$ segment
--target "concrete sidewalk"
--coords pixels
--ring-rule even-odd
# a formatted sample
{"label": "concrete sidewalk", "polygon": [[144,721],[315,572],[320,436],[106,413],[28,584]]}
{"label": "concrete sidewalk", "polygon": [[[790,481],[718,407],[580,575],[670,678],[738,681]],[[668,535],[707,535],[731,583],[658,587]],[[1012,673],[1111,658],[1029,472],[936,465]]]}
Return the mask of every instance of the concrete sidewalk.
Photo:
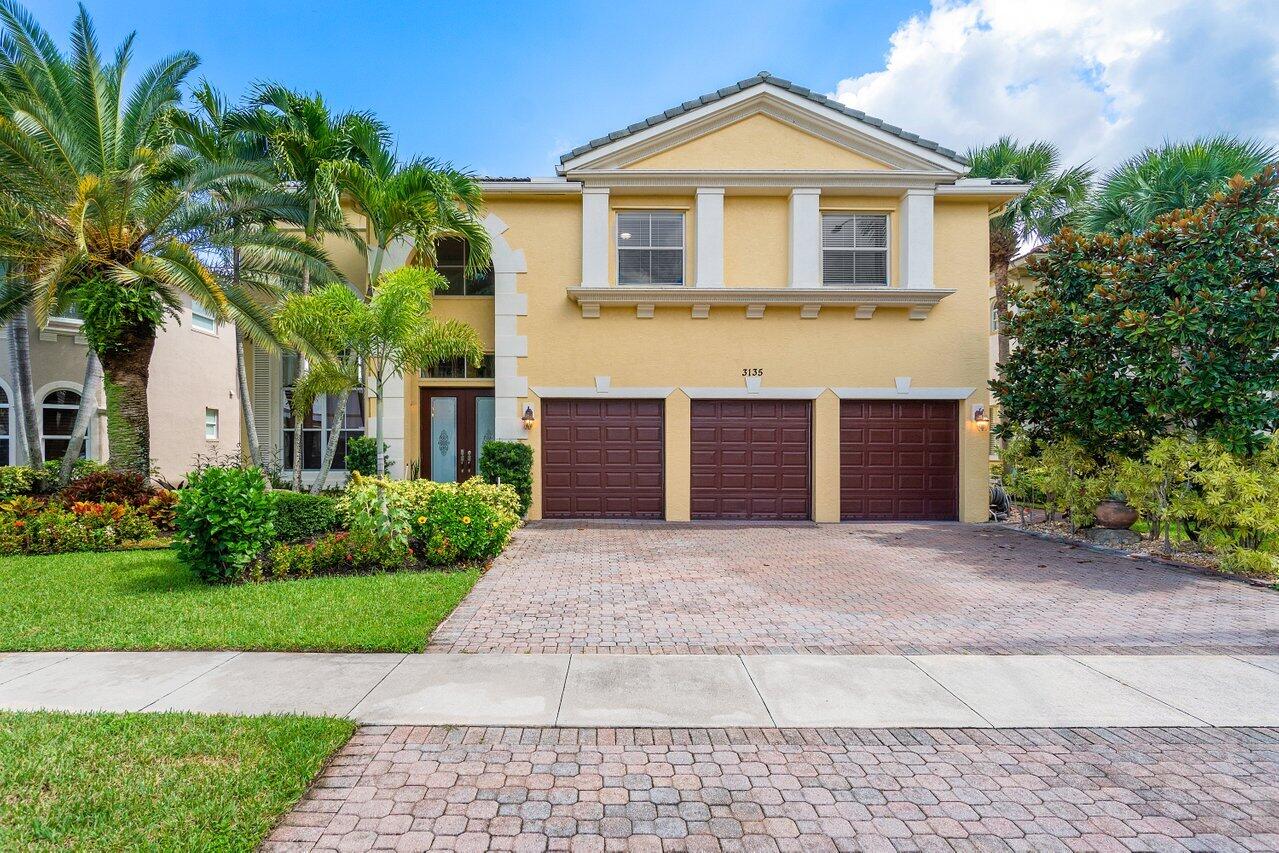
{"label": "concrete sidewalk", "polygon": [[48,652],[0,654],[0,709],[189,711],[246,714],[289,713],[343,716],[374,724],[597,727],[926,727],[1279,726],[1279,656],[868,655],[461,655],[295,654],[240,652]]}

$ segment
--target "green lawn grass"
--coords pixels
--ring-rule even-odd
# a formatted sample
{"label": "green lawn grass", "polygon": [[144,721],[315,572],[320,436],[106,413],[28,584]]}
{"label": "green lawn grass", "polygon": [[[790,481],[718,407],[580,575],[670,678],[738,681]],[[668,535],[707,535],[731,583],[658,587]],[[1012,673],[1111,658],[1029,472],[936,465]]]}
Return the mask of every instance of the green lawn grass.
{"label": "green lawn grass", "polygon": [[355,725],[347,720],[293,717],[236,717],[181,714],[0,713],[0,850],[252,850],[300,797],[329,756],[350,737]]}
{"label": "green lawn grass", "polygon": [[429,635],[468,593],[480,575],[477,569],[452,572],[408,572],[221,586],[203,584],[168,550],[0,558],[0,651],[206,649],[415,652],[422,650]]}

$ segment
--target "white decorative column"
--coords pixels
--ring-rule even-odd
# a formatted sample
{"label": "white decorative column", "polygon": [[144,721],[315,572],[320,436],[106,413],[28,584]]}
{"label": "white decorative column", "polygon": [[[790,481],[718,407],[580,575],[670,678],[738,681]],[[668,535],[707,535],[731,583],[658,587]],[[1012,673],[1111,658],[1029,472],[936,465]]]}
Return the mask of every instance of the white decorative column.
{"label": "white decorative column", "polygon": [[[519,317],[528,316],[528,295],[519,291],[518,276],[527,272],[527,267],[523,251],[512,248],[503,236],[508,227],[499,217],[491,213],[483,220],[492,244],[491,257],[495,276],[494,319],[495,341],[495,437],[500,440],[527,440],[528,434],[521,421],[521,400],[528,396],[528,380],[519,372],[519,359],[528,357],[528,339],[518,331]],[[605,196],[605,219],[607,212],[607,200]]]}
{"label": "white decorative column", "polygon": [[813,288],[821,286],[820,265],[821,237],[820,222],[820,188],[794,188],[790,196],[790,242],[789,287]]}
{"label": "white decorative column", "polygon": [[583,187],[582,195],[582,287],[604,287],[608,285],[609,239],[609,188]]}
{"label": "white decorative column", "polygon": [[909,189],[902,198],[900,221],[901,234],[899,244],[901,272],[899,279],[900,286],[906,288],[934,288],[934,201],[935,193],[933,189]]}
{"label": "white decorative column", "polygon": [[695,287],[724,287],[724,188],[697,188],[696,193],[696,242]]}

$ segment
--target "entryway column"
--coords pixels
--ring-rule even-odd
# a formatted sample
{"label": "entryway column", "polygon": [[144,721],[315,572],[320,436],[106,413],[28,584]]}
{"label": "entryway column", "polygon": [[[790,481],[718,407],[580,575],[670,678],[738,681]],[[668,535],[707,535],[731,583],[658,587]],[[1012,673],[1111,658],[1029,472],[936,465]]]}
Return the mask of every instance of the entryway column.
{"label": "entryway column", "polygon": [[790,257],[788,286],[792,287],[809,288],[819,287],[821,283],[820,262],[821,235],[820,228],[820,188],[794,188],[790,196]]}
{"label": "entryway column", "polygon": [[608,283],[609,237],[609,188],[583,187],[582,195],[582,287],[606,287]]}
{"label": "entryway column", "polygon": [[697,188],[696,193],[696,242],[695,287],[724,287],[724,188]]}
{"label": "entryway column", "polygon": [[900,286],[906,288],[934,288],[934,203],[935,191],[931,189],[908,189],[902,199],[900,220],[901,228],[900,249],[901,265]]}

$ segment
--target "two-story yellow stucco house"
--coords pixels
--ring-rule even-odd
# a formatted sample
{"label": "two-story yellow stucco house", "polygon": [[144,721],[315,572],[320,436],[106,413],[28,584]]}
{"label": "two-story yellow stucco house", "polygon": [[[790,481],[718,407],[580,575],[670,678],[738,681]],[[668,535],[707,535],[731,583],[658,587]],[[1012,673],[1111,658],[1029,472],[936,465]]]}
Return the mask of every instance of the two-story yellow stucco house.
{"label": "two-story yellow stucco house", "polygon": [[[957,153],[783,80],[761,74],[606,135],[564,155],[554,178],[485,180],[486,225],[493,242],[492,274],[468,282],[461,276],[465,245],[441,244],[438,265],[453,286],[436,300],[436,315],[467,321],[479,330],[491,355],[482,368],[445,364],[422,377],[406,376],[382,404],[395,471],[444,481],[473,476],[481,446],[490,437],[528,442],[535,452],[532,518],[791,519],[986,519],[988,473],[987,386],[989,364],[988,217],[1022,189],[964,177],[966,165]],[[257,434],[289,462],[288,359],[253,353]],[[307,423],[307,466],[317,462],[326,412],[317,409]],[[352,251],[338,259],[356,281],[362,281],[364,260]],[[397,246],[396,262],[408,262],[413,247]],[[348,429],[364,429],[356,406]]]}

